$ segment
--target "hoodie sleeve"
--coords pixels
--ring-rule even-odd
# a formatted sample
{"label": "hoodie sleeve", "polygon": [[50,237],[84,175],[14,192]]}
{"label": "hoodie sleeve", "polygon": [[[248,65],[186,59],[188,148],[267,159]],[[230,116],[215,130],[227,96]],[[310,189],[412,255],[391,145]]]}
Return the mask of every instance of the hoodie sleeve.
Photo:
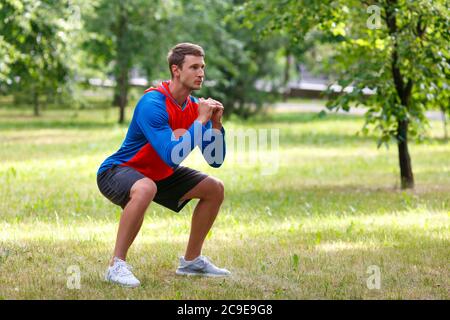
{"label": "hoodie sleeve", "polygon": [[220,131],[212,128],[212,122],[208,121],[205,126],[206,130],[205,134],[203,135],[203,139],[201,149],[203,156],[209,165],[216,168],[220,167],[223,163],[225,158],[226,151],[225,134],[225,130],[223,126]]}
{"label": "hoodie sleeve", "polygon": [[200,121],[195,121],[183,135],[177,139],[168,123],[168,116],[165,105],[163,101],[150,96],[149,98],[140,101],[137,107],[137,123],[146,138],[164,162],[171,167],[176,167],[181,163],[196,146],[202,146],[202,139],[207,129]]}

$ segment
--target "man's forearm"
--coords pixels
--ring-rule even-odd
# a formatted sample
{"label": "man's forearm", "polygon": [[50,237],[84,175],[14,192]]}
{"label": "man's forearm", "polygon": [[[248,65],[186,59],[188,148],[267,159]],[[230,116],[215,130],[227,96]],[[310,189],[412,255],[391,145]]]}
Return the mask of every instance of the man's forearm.
{"label": "man's forearm", "polygon": [[220,131],[222,128],[222,123],[220,122],[212,122],[212,128],[215,129],[216,129]]}

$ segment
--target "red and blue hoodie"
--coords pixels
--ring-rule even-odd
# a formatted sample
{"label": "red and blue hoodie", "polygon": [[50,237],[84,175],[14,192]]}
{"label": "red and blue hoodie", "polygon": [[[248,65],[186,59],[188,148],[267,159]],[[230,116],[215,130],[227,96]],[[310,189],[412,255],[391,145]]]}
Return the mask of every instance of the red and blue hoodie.
{"label": "red and blue hoodie", "polygon": [[[135,108],[132,120],[125,138],[119,150],[110,156],[103,162],[98,170],[97,174],[101,173],[115,165],[132,167],[147,177],[155,181],[161,180],[170,176],[174,170],[188,155],[197,145],[210,166],[219,168],[225,159],[225,131],[223,127],[219,135],[219,130],[213,130],[211,121],[203,125],[200,121],[196,121],[198,114],[198,99],[190,95],[181,107],[172,96],[169,89],[170,81],[165,81],[159,87],[147,89]],[[210,152],[205,154],[206,150]]]}

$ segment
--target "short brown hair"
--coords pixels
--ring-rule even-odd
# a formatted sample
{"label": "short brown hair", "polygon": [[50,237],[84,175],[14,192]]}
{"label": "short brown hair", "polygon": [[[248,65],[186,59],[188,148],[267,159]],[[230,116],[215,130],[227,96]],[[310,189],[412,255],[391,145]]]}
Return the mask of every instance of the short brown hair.
{"label": "short brown hair", "polygon": [[198,45],[185,42],[187,43],[180,43],[173,47],[169,52],[167,58],[171,75],[173,77],[171,66],[174,65],[178,66],[181,70],[186,55],[191,55],[205,57],[204,51],[202,47]]}

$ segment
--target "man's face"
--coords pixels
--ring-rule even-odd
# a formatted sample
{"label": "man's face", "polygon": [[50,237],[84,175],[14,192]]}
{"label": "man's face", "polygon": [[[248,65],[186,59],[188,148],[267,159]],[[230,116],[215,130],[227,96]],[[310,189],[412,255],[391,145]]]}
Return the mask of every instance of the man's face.
{"label": "man's face", "polygon": [[201,89],[205,74],[204,69],[205,67],[204,58],[200,56],[186,55],[184,62],[181,69],[177,67],[173,70],[175,78],[179,77],[181,84],[190,90],[197,90]]}

